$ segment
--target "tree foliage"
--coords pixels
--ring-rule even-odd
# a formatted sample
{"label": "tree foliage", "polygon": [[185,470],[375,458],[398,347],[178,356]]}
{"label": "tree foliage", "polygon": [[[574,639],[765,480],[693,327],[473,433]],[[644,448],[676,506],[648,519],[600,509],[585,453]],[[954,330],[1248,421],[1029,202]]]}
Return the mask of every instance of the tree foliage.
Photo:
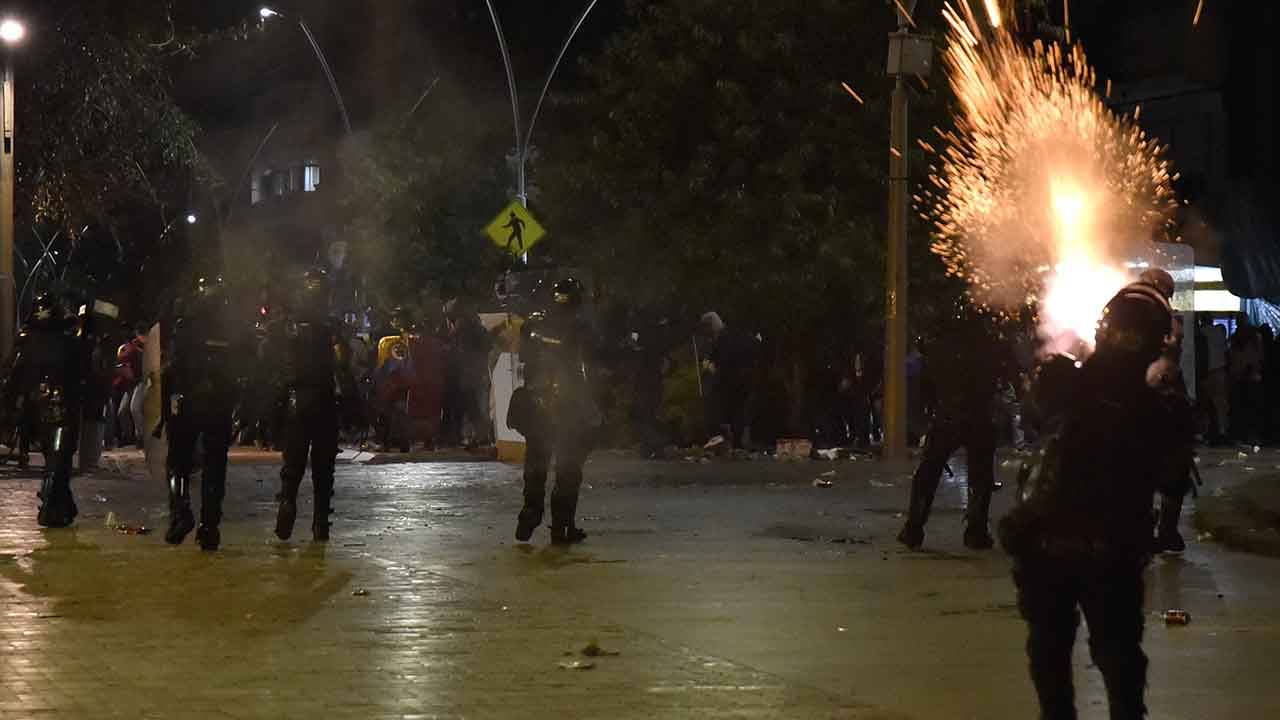
{"label": "tree foliage", "polygon": [[355,179],[349,205],[353,212],[358,240],[353,246],[354,259],[365,271],[366,281],[378,305],[416,305],[420,316],[439,301],[459,297],[474,301],[492,298],[493,283],[505,266],[505,259],[481,231],[510,198],[510,171],[503,162],[503,150],[509,146],[508,127],[490,118],[505,119],[500,107],[479,107],[454,82],[443,82],[411,117],[389,117],[375,133],[366,152],[351,157]]}
{"label": "tree foliage", "polygon": [[66,241],[62,257],[81,258],[82,282],[126,287],[133,284],[140,266],[167,225],[183,208],[193,180],[209,180],[195,145],[197,126],[175,103],[170,92],[170,71],[183,54],[191,51],[192,36],[180,36],[170,20],[170,3],[141,0],[42,0],[25,11],[28,39],[15,54],[17,86],[17,226],[29,255],[38,256],[37,235],[46,239],[59,232]]}
{"label": "tree foliage", "polygon": [[[875,345],[883,312],[883,270],[891,81],[884,73],[886,35],[895,26],[891,7],[878,0],[816,0],[801,7],[781,0],[671,0],[630,3],[631,24],[585,65],[590,87],[561,112],[572,113],[577,131],[563,135],[546,214],[558,226],[578,228],[572,237],[559,237],[559,248],[614,282],[613,292],[622,296],[719,310],[731,324],[762,330],[788,355],[821,353],[822,342],[842,347]],[[914,280],[936,282],[940,267],[928,256],[925,234],[917,225],[913,237]],[[915,126],[929,128],[940,104],[927,98],[912,109]],[[914,169],[921,177],[926,166],[922,152],[912,147]],[[852,98],[840,83],[846,82],[861,98]]]}

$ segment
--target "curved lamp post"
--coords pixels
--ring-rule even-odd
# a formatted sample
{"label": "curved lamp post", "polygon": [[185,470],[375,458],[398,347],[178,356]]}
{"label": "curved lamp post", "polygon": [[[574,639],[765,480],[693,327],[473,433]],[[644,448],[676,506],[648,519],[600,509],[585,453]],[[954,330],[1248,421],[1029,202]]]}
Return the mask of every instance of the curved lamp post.
{"label": "curved lamp post", "polygon": [[553,79],[571,43],[598,0],[590,0],[572,27],[547,75],[525,132],[521,132],[521,116],[519,105],[518,93],[512,61],[498,15],[492,0],[485,0],[494,25],[503,59],[511,98],[516,146],[516,172],[517,196],[523,206],[528,206],[526,175],[526,166],[533,129]]}
{"label": "curved lamp post", "polygon": [[[299,26],[312,48],[325,74],[339,109],[344,125],[345,131],[349,136],[352,132],[352,127],[345,104],[335,77],[317,41],[303,17],[299,15],[296,19]],[[265,6],[259,9],[259,15],[263,22],[274,17],[289,19],[286,15],[270,7]]]}

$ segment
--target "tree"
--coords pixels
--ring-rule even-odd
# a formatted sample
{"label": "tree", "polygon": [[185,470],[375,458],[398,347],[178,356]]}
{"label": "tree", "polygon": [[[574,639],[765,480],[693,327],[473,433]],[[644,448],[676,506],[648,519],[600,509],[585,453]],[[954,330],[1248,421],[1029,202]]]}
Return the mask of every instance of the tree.
{"label": "tree", "polygon": [[179,213],[193,183],[210,180],[195,145],[196,125],[174,102],[170,93],[170,70],[177,59],[190,51],[196,35],[179,35],[171,19],[171,3],[142,0],[40,0],[23,13],[31,36],[17,55],[18,62],[17,222],[20,249],[31,270],[40,254],[40,240],[60,236],[60,257],[79,264],[71,274],[103,291],[135,294],[136,301],[154,293],[165,279],[152,272],[153,283],[138,282],[141,264],[157,252],[157,240]]}
{"label": "tree", "polygon": [[[884,74],[886,34],[895,27],[892,8],[879,0],[815,0],[802,7],[780,0],[669,0],[629,3],[631,24],[585,65],[590,87],[565,108],[576,127],[563,135],[550,176],[546,215],[553,226],[577,229],[547,241],[551,249],[593,269],[614,297],[720,311],[731,325],[763,332],[774,352],[772,364],[787,386],[794,431],[802,431],[806,385],[820,367],[858,348],[869,352],[878,346],[883,315],[883,258],[890,81]],[[913,270],[917,284],[940,283],[941,267],[928,253],[924,229],[915,228]],[[937,102],[913,108],[916,127],[928,127]],[[927,167],[921,152],[912,148],[917,172]],[[858,102],[840,86],[843,80],[861,96]]]}
{"label": "tree", "polygon": [[450,80],[441,82],[429,100],[412,117],[392,116],[375,133],[367,152],[353,159],[354,192],[349,201],[359,242],[353,244],[354,260],[365,271],[366,283],[378,305],[417,305],[421,315],[425,307],[456,296],[476,302],[493,297],[493,284],[508,262],[481,230],[510,199],[509,172],[503,162],[503,151],[509,144],[502,105],[492,107],[474,102],[460,85]]}

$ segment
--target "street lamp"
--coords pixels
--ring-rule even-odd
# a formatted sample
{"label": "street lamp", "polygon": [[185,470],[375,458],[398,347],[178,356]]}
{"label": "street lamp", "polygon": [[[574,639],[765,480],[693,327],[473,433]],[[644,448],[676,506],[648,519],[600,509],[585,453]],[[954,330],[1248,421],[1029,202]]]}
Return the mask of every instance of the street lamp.
{"label": "street lamp", "polygon": [[199,222],[199,218],[197,214],[193,212],[189,212],[184,215],[177,216],[172,221],[168,222],[159,237],[159,240],[162,241],[166,238],[175,225],[180,222],[184,222],[189,225],[194,225]]}
{"label": "street lamp", "polygon": [[5,18],[0,23],[0,40],[9,46],[20,42],[24,39],[26,32],[25,26],[20,22],[11,18]]}
{"label": "street lamp", "polygon": [[[298,24],[312,48],[325,74],[339,109],[344,125],[345,131],[349,136],[353,131],[346,107],[334,75],[317,41],[303,17],[299,15],[297,19]],[[259,16],[264,22],[276,17],[287,18],[284,14],[268,6],[262,6],[258,12]]]}
{"label": "street lamp", "polygon": [[598,0],[589,0],[585,8],[572,27],[547,75],[527,128],[522,135],[521,130],[521,116],[513,67],[500,21],[492,0],[485,0],[495,28],[506,71],[513,113],[516,149],[517,196],[523,206],[528,206],[526,175],[526,168],[533,128],[554,76],[572,41]]}
{"label": "street lamp", "polygon": [[15,338],[14,255],[14,202],[15,180],[14,145],[15,140],[14,75],[12,52],[26,38],[26,29],[23,23],[13,18],[0,19],[0,40],[4,45],[4,65],[2,87],[0,91],[0,130],[3,136],[0,148],[0,359],[6,359],[11,355]]}

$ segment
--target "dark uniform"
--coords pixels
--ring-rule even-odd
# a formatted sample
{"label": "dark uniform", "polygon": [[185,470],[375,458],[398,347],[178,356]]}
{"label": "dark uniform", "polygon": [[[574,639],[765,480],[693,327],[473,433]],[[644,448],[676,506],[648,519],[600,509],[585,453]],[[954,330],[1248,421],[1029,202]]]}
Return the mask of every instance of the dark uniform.
{"label": "dark uniform", "polygon": [[107,410],[111,399],[111,385],[116,372],[117,356],[122,328],[119,322],[119,307],[100,299],[91,299],[81,307],[77,334],[82,366],[81,421],[79,449],[79,463],[81,471],[96,470],[104,444],[104,432],[113,415]]}
{"label": "dark uniform", "polygon": [[522,327],[520,354],[525,366],[525,385],[513,395],[508,418],[510,426],[524,435],[527,443],[524,471],[524,502],[518,518],[516,539],[528,541],[543,519],[548,468],[553,455],[555,459],[555,483],[551,493],[551,541],[556,544],[576,543],[586,538],[586,533],[576,526],[575,518],[584,465],[590,450],[591,436],[600,419],[592,397],[588,374],[593,347],[590,330],[578,313],[583,293],[582,286],[576,279],[568,278],[555,285],[552,311],[533,313]]}
{"label": "dark uniform", "polygon": [[[1193,477],[1195,456],[1192,444],[1189,440],[1195,433],[1194,413],[1180,363],[1184,333],[1180,318],[1174,315],[1171,332],[1160,356],[1147,370],[1147,383],[1161,394],[1163,402],[1171,412],[1176,434],[1183,441],[1167,448],[1170,455],[1166,468],[1170,471],[1159,488],[1161,498],[1159,519],[1154,548],[1156,552],[1181,552],[1185,550],[1185,542],[1178,530],[1178,523],[1185,495],[1194,491]],[[1175,288],[1172,276],[1162,269],[1153,268],[1143,272],[1139,281],[1154,287],[1167,300],[1172,300]]]}
{"label": "dark uniform", "polygon": [[933,344],[927,369],[935,395],[933,420],[927,434],[921,461],[913,477],[909,510],[898,540],[914,550],[923,544],[925,528],[942,474],[950,456],[963,447],[966,453],[968,498],[964,536],[965,546],[975,549],[988,549],[994,544],[988,529],[989,510],[994,484],[994,456],[997,442],[994,418],[996,393],[1012,372],[1012,351],[990,327],[990,321],[966,309],[959,314]]}
{"label": "dark uniform", "polygon": [[1071,657],[1081,610],[1089,624],[1091,658],[1104,676],[1112,719],[1125,720],[1145,717],[1144,699],[1147,659],[1140,646],[1143,632],[1143,570],[1149,558],[1153,525],[1153,496],[1166,474],[1168,444],[1180,442],[1161,395],[1147,385],[1145,375],[1170,329],[1170,310],[1164,298],[1148,285],[1128,285],[1108,303],[1099,326],[1096,353],[1082,366],[1061,357],[1041,368],[1032,396],[1046,438],[1037,468],[1020,484],[1018,503],[1000,525],[1001,542],[1013,558],[1019,608],[1029,627],[1027,650],[1043,719],[1075,719]]}
{"label": "dark uniform", "polygon": [[347,361],[348,346],[340,335],[340,324],[328,314],[329,285],[324,270],[314,269],[306,273],[303,292],[294,315],[286,324],[278,355],[269,361],[278,364],[280,374],[276,383],[277,401],[283,405],[284,421],[282,432],[283,464],[275,535],[284,540],[291,537],[297,512],[297,497],[309,458],[315,499],[312,528],[315,541],[328,541],[340,420],[340,403],[349,405],[358,399]]}
{"label": "dark uniform", "polygon": [[190,479],[193,472],[197,440],[202,439],[201,503],[197,541],[203,550],[216,550],[220,543],[220,525],[227,472],[227,456],[232,436],[232,417],[237,397],[236,350],[233,345],[228,319],[228,305],[221,278],[199,278],[194,296],[176,312],[166,339],[167,355],[162,380],[164,422],[168,439],[167,469],[169,488],[170,523],[164,539],[171,544],[180,544],[196,524],[190,502]]}
{"label": "dark uniform", "polygon": [[56,298],[44,293],[36,299],[34,315],[20,332],[12,371],[7,383],[6,395],[16,416],[25,419],[26,433],[38,437],[45,460],[44,476],[39,495],[41,502],[38,513],[38,524],[47,527],[67,527],[78,513],[70,487],[73,457],[77,447],[84,363],[72,322],[65,317]]}

